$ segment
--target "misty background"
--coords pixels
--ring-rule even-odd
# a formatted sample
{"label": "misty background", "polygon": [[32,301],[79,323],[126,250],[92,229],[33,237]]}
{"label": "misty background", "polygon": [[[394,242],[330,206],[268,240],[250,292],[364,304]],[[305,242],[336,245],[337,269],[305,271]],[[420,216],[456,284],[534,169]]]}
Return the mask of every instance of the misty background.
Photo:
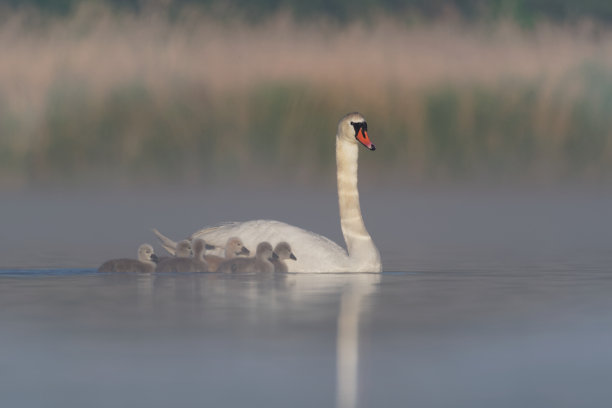
{"label": "misty background", "polygon": [[94,267],[108,257],[133,256],[139,243],[155,241],[149,228],[156,227],[177,240],[200,228],[226,221],[268,218],[289,222],[342,242],[336,203],[334,137],[338,119],[349,111],[364,113],[376,152],[360,151],[360,191],[366,224],[382,252],[386,270],[426,269],[462,258],[473,265],[485,262],[483,255],[524,262],[559,264],[577,257],[608,260],[611,240],[610,209],[612,173],[612,6],[596,1],[446,1],[320,2],[266,1],[37,1],[0,1],[0,188],[2,212],[1,257],[3,267]]}
{"label": "misty background", "polygon": [[395,185],[470,182],[552,185],[570,183],[609,184],[612,176],[612,31],[609,24],[612,7],[600,2],[529,1],[371,2],[213,1],[40,1],[0,2],[0,49],[0,187],[7,189],[46,186],[121,186],[264,182],[272,177],[283,183],[335,184],[333,138],[337,121],[346,112],[358,110],[367,117],[371,136],[378,148],[375,155],[362,155],[362,176]]}

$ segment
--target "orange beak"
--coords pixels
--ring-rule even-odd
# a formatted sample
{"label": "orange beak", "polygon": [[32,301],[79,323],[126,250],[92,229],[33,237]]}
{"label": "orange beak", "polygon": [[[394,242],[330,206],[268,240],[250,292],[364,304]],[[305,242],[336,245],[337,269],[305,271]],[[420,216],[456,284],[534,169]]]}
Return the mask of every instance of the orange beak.
{"label": "orange beak", "polygon": [[367,133],[364,129],[360,128],[355,138],[367,148],[372,151],[376,149],[375,145],[371,142]]}

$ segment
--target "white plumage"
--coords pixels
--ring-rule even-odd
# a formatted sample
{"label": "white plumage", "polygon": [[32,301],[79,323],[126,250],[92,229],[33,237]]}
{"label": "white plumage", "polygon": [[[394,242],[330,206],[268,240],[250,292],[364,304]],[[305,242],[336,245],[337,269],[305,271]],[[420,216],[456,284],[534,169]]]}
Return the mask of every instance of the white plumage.
{"label": "white plumage", "polygon": [[[269,241],[273,246],[282,241],[287,241],[292,248],[297,260],[287,263],[290,272],[382,272],[382,266],[379,253],[364,225],[360,207],[357,185],[358,151],[358,142],[372,150],[376,149],[367,136],[367,123],[360,113],[349,113],[340,120],[336,137],[337,177],[341,227],[347,246],[346,250],[326,237],[283,222],[271,220],[258,220],[228,223],[200,230],[191,235],[191,239],[201,238],[214,245],[222,247],[230,237],[240,237],[246,247],[253,251],[261,241]],[[154,229],[164,248],[172,252],[177,244]]]}

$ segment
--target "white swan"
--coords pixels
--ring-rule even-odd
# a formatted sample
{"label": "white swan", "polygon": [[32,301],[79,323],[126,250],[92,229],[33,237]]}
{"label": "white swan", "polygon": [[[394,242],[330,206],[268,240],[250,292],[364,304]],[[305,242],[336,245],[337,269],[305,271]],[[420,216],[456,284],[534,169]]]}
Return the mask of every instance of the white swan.
{"label": "white swan", "polygon": [[[289,272],[382,272],[382,266],[379,252],[365,227],[361,212],[357,185],[358,181],[358,151],[360,143],[370,150],[375,150],[375,146],[370,140],[367,133],[367,123],[362,115],[356,112],[347,114],[339,121],[336,137],[337,182],[341,227],[346,243],[346,250],[324,236],[278,221],[262,220],[229,223],[215,227],[203,229],[192,234],[191,239],[202,238],[208,242],[218,246],[223,245],[231,236],[239,236],[247,247],[254,247],[261,241],[277,242],[282,241],[289,241],[300,255],[298,260],[289,264]],[[165,247],[175,247],[170,239],[158,234]]]}

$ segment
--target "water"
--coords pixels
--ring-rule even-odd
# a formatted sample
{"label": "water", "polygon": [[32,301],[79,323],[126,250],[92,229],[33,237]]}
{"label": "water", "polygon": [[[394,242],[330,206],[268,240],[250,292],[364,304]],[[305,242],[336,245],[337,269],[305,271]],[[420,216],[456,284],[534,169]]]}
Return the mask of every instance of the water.
{"label": "water", "polygon": [[6,406],[35,407],[125,406],[144,407],[259,406],[414,407],[607,407],[612,399],[612,242],[612,196],[596,192],[404,191],[362,191],[366,223],[380,248],[386,272],[382,274],[291,275],[272,277],[236,277],[211,274],[161,275],[96,274],[95,267],[108,256],[131,256],[140,242],[154,242],[148,228],[155,226],[177,239],[199,227],[219,221],[260,217],[291,221],[340,241],[333,193],[275,193],[252,200],[227,191],[213,197],[204,193],[157,194],[153,193],[83,194],[23,193],[3,199],[3,228],[0,232],[0,393]]}

